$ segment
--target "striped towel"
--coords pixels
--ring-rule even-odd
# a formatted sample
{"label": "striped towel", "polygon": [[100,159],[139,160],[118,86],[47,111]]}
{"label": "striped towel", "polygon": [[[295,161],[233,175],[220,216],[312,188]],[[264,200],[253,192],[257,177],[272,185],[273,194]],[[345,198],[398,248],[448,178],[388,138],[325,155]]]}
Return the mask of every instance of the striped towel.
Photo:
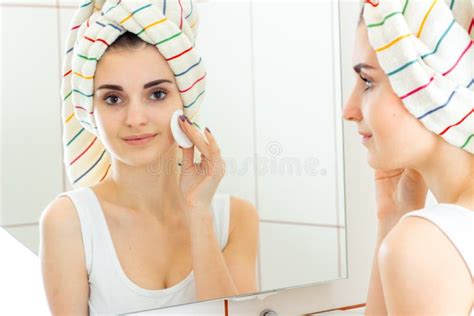
{"label": "striped towel", "polygon": [[198,22],[198,16],[192,0],[134,0],[106,0],[84,0],[73,17],[66,45],[61,92],[63,101],[62,109],[64,160],[68,177],[74,188],[94,185],[104,179],[108,172],[111,164],[110,156],[98,138],[96,124],[93,113],[93,81],[97,63],[108,47],[121,35],[127,31],[134,33],[146,42],[156,46],[160,53],[167,61],[174,74],[183,104],[184,114],[196,124],[198,112],[205,92],[206,74],[204,66],[194,47]]}
{"label": "striped towel", "polygon": [[473,4],[471,0],[367,0],[364,7],[364,19],[368,29],[369,40],[377,55],[379,63],[389,78],[392,87],[411,114],[418,118],[427,129],[439,135],[451,144],[474,154],[474,94],[473,71],[474,52],[472,47],[473,31]]}

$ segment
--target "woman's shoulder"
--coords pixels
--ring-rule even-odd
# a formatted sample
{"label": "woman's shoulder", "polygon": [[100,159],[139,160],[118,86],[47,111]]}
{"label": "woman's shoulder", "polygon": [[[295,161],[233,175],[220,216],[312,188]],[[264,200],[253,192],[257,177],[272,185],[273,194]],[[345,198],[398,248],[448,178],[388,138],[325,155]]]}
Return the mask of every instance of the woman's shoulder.
{"label": "woman's shoulder", "polygon": [[237,227],[241,228],[248,227],[250,230],[253,222],[254,223],[258,224],[259,220],[258,212],[255,206],[249,201],[245,199],[235,196],[228,194],[229,201],[230,217],[230,225],[229,230],[231,234]]}
{"label": "woman's shoulder", "polygon": [[60,194],[51,201],[45,208],[41,214],[40,219],[40,226],[44,229],[66,231],[76,231],[80,226],[79,218],[77,213],[73,202],[69,196]]}
{"label": "woman's shoulder", "polygon": [[[74,204],[69,197],[60,195],[58,196],[47,205],[41,214],[39,222],[40,236],[40,247],[43,258],[50,258],[47,260],[57,260],[58,265],[60,261],[58,258],[62,256],[68,256],[75,259],[78,256],[83,256],[81,233],[81,226],[79,217],[75,209]],[[71,266],[71,270],[75,269]]]}
{"label": "woman's shoulder", "polygon": [[[453,233],[463,233],[462,237],[470,234],[474,234],[472,230],[472,223],[474,223],[474,212],[470,210],[454,204],[436,204],[417,211],[410,212],[412,216],[406,216],[396,224],[384,239],[380,247],[379,256],[386,257],[393,257],[410,260],[415,257],[432,258],[443,256],[449,252],[454,255],[449,257],[457,260],[461,258],[455,244],[452,242]],[[471,239],[467,242],[473,242]]]}
{"label": "woman's shoulder", "polygon": [[236,196],[230,195],[228,195],[229,199],[229,204],[231,213],[235,213],[236,216],[239,217],[249,218],[256,217],[258,218],[258,213],[256,207],[249,201],[245,199]]}
{"label": "woman's shoulder", "polygon": [[[421,216],[408,216],[396,224],[384,239],[380,247],[382,254],[392,254],[392,252],[400,252],[406,255],[411,252],[422,250],[426,252],[434,250],[431,246],[436,243],[443,244],[447,239],[441,230],[432,222],[426,218]],[[414,215],[420,215],[425,209],[413,212]]]}
{"label": "woman's shoulder", "polygon": [[396,301],[398,305],[413,306],[423,306],[424,302],[429,306],[433,306],[433,302],[437,302],[440,311],[446,308],[456,308],[472,300],[472,278],[469,270],[459,252],[442,230],[432,222],[424,218],[412,216],[405,219],[397,224],[384,239],[379,249],[378,256],[378,262],[384,290],[394,295],[388,294],[389,299]]}

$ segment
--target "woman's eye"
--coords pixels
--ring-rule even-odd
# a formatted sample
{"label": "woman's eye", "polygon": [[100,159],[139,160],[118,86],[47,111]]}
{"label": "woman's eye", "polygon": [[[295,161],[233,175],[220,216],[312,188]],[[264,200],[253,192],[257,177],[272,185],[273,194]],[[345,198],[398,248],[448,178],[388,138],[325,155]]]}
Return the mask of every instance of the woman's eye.
{"label": "woman's eye", "polygon": [[368,80],[366,80],[365,83],[366,83],[366,87],[365,90],[367,90],[371,88],[372,86],[372,81]]}
{"label": "woman's eye", "polygon": [[114,95],[109,95],[104,98],[104,101],[106,101],[106,103],[110,105],[114,105],[117,104],[120,99],[118,96]]}
{"label": "woman's eye", "polygon": [[165,98],[167,94],[166,92],[162,90],[159,90],[152,93],[153,98],[151,99],[160,100],[161,100]]}
{"label": "woman's eye", "polygon": [[373,84],[371,80],[368,79],[361,76],[360,77],[364,82],[366,87],[365,87],[364,91],[366,91],[370,89],[371,87],[372,89],[372,84]]}

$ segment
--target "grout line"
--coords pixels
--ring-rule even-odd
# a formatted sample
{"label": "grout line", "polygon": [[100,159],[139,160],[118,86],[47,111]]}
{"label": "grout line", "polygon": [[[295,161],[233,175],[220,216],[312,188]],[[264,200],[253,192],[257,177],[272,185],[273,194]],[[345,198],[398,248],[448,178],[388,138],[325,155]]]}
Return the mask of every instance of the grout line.
{"label": "grout line", "polygon": [[8,229],[9,228],[15,228],[27,226],[36,226],[40,223],[36,222],[32,222],[32,223],[13,224],[7,225],[3,225],[0,227]]}
{"label": "grout line", "polygon": [[47,5],[49,4],[40,4],[32,3],[28,4],[26,3],[22,4],[12,3],[0,3],[0,7],[19,8],[48,8],[53,9],[60,8],[73,9],[77,9],[77,6],[71,5],[59,5],[57,2],[59,0],[56,0],[55,4]]}
{"label": "grout line", "polygon": [[274,220],[269,220],[261,219],[260,222],[265,223],[277,224],[288,225],[307,226],[318,227],[332,228],[345,229],[344,225],[324,224],[318,224],[299,222],[286,221]]}

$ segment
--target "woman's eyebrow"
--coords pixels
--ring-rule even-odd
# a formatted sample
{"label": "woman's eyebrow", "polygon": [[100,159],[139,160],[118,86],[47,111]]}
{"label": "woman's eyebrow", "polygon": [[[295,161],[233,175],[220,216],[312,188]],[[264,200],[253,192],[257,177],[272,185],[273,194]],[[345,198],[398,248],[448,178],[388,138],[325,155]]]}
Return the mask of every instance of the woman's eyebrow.
{"label": "woman's eyebrow", "polygon": [[354,66],[353,67],[354,71],[359,74],[360,73],[362,69],[375,69],[375,67],[369,65],[364,63],[360,63]]}
{"label": "woman's eyebrow", "polygon": [[108,84],[105,84],[100,86],[95,90],[97,91],[101,89],[107,89],[114,90],[123,91],[123,88],[121,86]]}
{"label": "woman's eyebrow", "polygon": [[165,79],[160,79],[158,80],[152,81],[148,83],[147,83],[142,87],[145,89],[146,89],[153,86],[158,85],[162,83],[173,83],[169,80]]}
{"label": "woman's eyebrow", "polygon": [[[153,86],[158,85],[162,83],[173,83],[169,80],[165,79],[158,79],[160,80],[155,80],[147,83],[142,87],[145,89],[149,88]],[[96,90],[96,91],[102,89],[108,89],[112,90],[123,91],[123,89],[121,86],[117,85],[107,84],[106,84],[99,86]]]}

